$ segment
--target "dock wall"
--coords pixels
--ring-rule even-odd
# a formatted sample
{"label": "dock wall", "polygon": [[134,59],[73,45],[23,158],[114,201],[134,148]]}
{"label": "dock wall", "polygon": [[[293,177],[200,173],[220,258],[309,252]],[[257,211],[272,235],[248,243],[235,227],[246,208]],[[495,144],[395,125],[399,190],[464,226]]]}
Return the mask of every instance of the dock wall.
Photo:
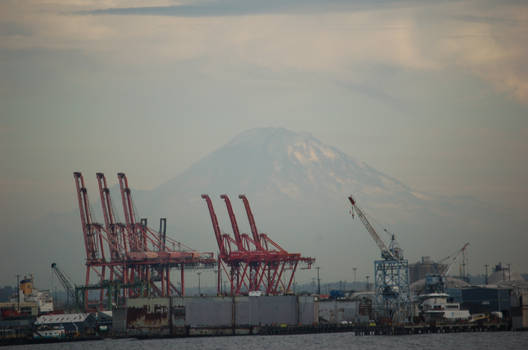
{"label": "dock wall", "polygon": [[219,297],[184,297],[150,298],[132,298],[127,300],[126,306],[115,310],[113,322],[114,332],[123,335],[136,335],[165,336],[181,334],[198,329],[214,329],[221,334],[227,333],[232,334],[243,329],[249,330],[255,327],[272,326],[291,326],[312,325],[318,322],[318,305],[312,296],[248,296],[226,297]]}

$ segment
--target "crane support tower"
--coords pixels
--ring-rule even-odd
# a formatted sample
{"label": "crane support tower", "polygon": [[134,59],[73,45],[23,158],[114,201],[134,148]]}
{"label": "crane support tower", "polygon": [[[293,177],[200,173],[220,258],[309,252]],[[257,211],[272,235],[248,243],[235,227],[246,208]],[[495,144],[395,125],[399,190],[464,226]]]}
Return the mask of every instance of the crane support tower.
{"label": "crane support tower", "polygon": [[388,248],[380,237],[352,196],[348,197],[353,209],[351,212],[352,216],[356,213],[375,242],[380,250],[382,260],[376,260],[374,263],[375,287],[376,304],[377,310],[381,317],[387,319],[394,323],[399,323],[406,322],[411,315],[409,272],[408,262],[403,256],[403,250],[399,247],[394,234],[391,234],[391,241]]}

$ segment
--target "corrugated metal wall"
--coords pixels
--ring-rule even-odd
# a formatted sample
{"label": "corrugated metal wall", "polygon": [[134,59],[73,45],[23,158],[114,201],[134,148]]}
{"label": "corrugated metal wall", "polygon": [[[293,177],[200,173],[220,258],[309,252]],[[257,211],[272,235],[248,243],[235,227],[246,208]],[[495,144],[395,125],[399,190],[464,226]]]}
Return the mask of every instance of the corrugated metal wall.
{"label": "corrugated metal wall", "polygon": [[311,325],[319,322],[319,303],[315,301],[314,297],[308,296],[298,296],[299,310],[299,323],[303,325]]}
{"label": "corrugated metal wall", "polygon": [[[293,325],[298,323],[297,300],[295,296],[243,296],[239,297],[195,297],[185,298],[184,301],[186,311],[185,324],[192,327],[199,327],[203,326],[218,327],[245,326],[271,325],[274,324],[289,324]],[[310,324],[314,323],[310,319]]]}
{"label": "corrugated metal wall", "polygon": [[113,331],[117,334],[122,334],[126,333],[127,327],[127,322],[126,317],[127,311],[126,307],[120,307],[118,308],[113,310],[112,315],[112,327]]}
{"label": "corrugated metal wall", "polygon": [[185,325],[196,327],[208,326],[213,327],[230,327],[232,324],[232,306],[233,302],[231,297],[191,297],[187,298],[184,298],[185,316]]}
{"label": "corrugated metal wall", "polygon": [[250,301],[250,314],[251,318],[250,323],[252,325],[266,325],[283,324],[294,325],[298,324],[297,299],[295,296],[260,296],[258,297],[249,297]]}
{"label": "corrugated metal wall", "polygon": [[359,301],[342,301],[330,300],[328,301],[319,302],[319,316],[324,320],[330,323],[340,323],[344,321],[351,322],[355,322],[362,321],[359,312]]}
{"label": "corrugated metal wall", "polygon": [[300,297],[292,296],[241,296],[239,297],[200,297],[144,298],[127,299],[126,309],[118,312],[114,319],[114,329],[121,330],[125,322],[128,334],[148,333],[162,335],[172,333],[178,328],[188,327],[193,328],[209,327],[214,328],[235,328],[253,326],[276,325],[284,324],[291,325],[311,325],[318,322],[318,306],[313,297],[307,296]]}
{"label": "corrugated metal wall", "polygon": [[137,333],[155,333],[161,335],[170,333],[170,322],[169,318],[170,298],[139,298],[137,299],[127,299],[126,322],[128,332]]}

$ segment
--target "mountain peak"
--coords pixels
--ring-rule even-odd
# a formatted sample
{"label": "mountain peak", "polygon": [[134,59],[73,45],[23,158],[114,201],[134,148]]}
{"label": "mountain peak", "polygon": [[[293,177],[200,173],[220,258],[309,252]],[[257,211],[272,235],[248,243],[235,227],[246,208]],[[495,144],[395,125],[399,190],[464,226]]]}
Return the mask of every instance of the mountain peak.
{"label": "mountain peak", "polygon": [[251,129],[238,134],[226,144],[202,159],[177,178],[175,182],[187,188],[195,188],[199,192],[221,193],[231,191],[238,193],[257,194],[274,193],[293,199],[324,198],[342,196],[352,193],[366,192],[377,195],[385,195],[395,192],[407,191],[407,188],[396,180],[374,169],[365,163],[357,160],[334,147],[327,145],[308,133],[299,133],[283,128],[269,128]]}
{"label": "mountain peak", "polygon": [[230,149],[234,147],[245,147],[248,145],[255,149],[259,148],[262,151],[273,152],[275,156],[279,156],[278,150],[282,152],[291,160],[299,162],[305,165],[312,163],[316,163],[325,159],[334,159],[345,156],[344,154],[333,147],[324,144],[310,133],[296,132],[283,128],[268,127],[264,128],[256,128],[245,131],[236,136],[228,143],[224,147]]}
{"label": "mountain peak", "polygon": [[301,133],[292,131],[284,128],[270,127],[266,127],[262,128],[255,128],[244,131],[237,135],[223,147],[228,148],[243,146],[250,144],[252,148],[257,148],[264,150],[273,151],[280,147],[284,147],[285,150],[289,145],[298,144],[321,144],[321,142],[308,133]]}

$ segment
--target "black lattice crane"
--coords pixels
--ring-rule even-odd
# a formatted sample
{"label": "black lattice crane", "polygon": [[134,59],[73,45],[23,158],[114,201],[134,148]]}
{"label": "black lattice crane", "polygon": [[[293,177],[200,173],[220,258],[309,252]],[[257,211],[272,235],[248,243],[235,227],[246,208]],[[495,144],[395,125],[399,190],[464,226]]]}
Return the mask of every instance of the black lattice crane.
{"label": "black lattice crane", "polygon": [[363,212],[358,206],[354,198],[350,195],[348,198],[353,207],[352,216],[355,211],[380,250],[382,259],[374,261],[375,275],[375,291],[377,304],[379,311],[385,317],[389,318],[394,322],[401,322],[407,318],[410,314],[410,295],[409,274],[408,261],[403,258],[403,251],[396,242],[394,234],[387,233],[391,235],[391,242],[388,248],[384,242],[383,242]]}
{"label": "black lattice crane", "polygon": [[51,267],[65,291],[67,296],[67,302],[68,306],[70,304],[70,300],[75,301],[76,299],[75,285],[74,284],[69,277],[64,274],[59,268],[56,263],[52,263]]}

